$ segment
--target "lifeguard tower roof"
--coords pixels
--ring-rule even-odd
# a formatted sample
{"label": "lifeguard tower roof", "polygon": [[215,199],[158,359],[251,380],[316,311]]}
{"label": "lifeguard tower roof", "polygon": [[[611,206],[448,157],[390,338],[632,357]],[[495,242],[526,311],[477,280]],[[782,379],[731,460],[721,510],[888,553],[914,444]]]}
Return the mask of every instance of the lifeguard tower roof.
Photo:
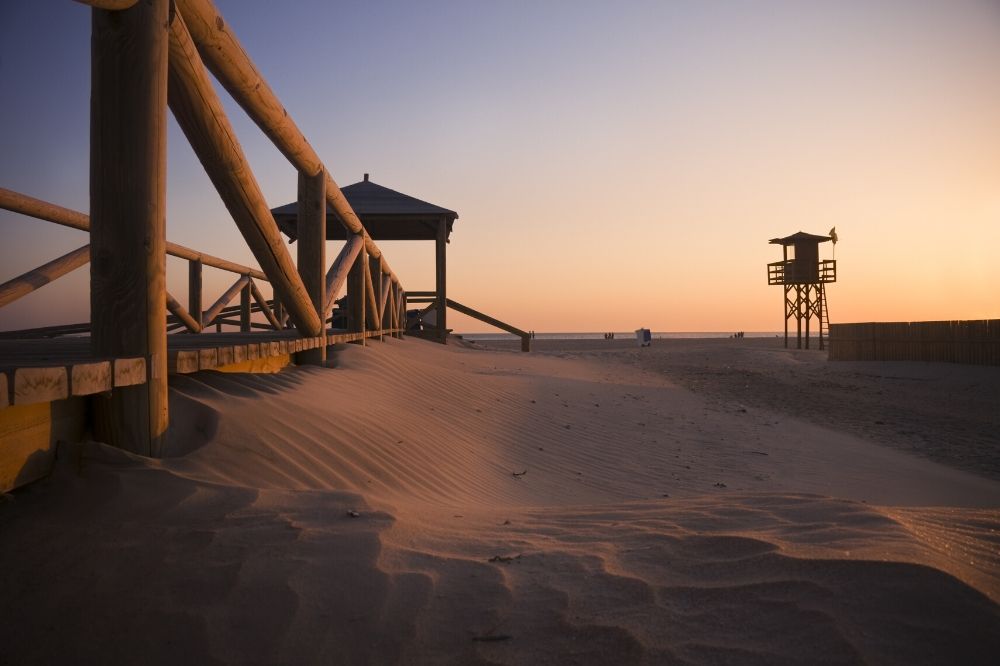
{"label": "lifeguard tower roof", "polygon": [[770,244],[777,244],[786,246],[793,245],[804,242],[813,241],[817,243],[831,241],[833,237],[827,236],[821,236],[800,231],[784,238],[774,238],[769,241]]}
{"label": "lifeguard tower roof", "polygon": [[[377,241],[388,240],[436,240],[439,222],[446,222],[449,237],[458,214],[454,211],[426,202],[375,183],[365,173],[364,180],[341,188],[343,194],[372,238]],[[293,202],[271,210],[280,229],[291,239],[297,238],[297,203]],[[327,211],[327,240],[346,240],[346,231],[328,204]]]}

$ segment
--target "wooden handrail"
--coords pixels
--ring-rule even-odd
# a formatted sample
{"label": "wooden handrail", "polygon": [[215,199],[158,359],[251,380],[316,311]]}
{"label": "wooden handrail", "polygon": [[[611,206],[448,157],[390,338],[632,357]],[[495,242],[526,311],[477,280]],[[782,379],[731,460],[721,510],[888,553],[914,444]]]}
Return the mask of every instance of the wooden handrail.
{"label": "wooden handrail", "polygon": [[136,4],[137,0],[74,0],[79,3],[87,5],[99,9],[110,10],[115,11],[124,10],[129,8]]}
{"label": "wooden handrail", "polygon": [[461,304],[451,299],[446,299],[447,306],[457,311],[523,338],[528,338],[529,334],[527,332],[494,318],[477,311],[467,306]]}
{"label": "wooden handrail", "polygon": [[0,285],[0,307],[7,305],[70,272],[88,263],[90,259],[90,244],[83,246],[19,276]]}
{"label": "wooden handrail", "polygon": [[[84,231],[90,232],[90,218],[86,214],[0,187],[0,208],[38,219]],[[217,257],[168,241],[166,245],[166,253],[183,259],[201,261],[204,265],[243,275],[248,275],[259,280],[267,281],[267,276],[260,270]]]}

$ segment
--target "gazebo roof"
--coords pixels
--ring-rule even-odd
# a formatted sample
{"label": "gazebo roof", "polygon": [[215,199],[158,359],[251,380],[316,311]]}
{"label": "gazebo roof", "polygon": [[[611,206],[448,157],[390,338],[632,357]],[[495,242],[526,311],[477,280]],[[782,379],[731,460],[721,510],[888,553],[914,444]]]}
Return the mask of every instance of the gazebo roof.
{"label": "gazebo roof", "polygon": [[[454,223],[458,216],[456,212],[415,198],[372,182],[365,173],[364,180],[341,188],[343,194],[372,238],[377,241],[386,240],[435,240],[437,236],[437,226],[440,221],[446,222],[449,237]],[[297,203],[293,202],[271,210],[280,229],[291,239],[297,238]],[[327,239],[332,240],[345,240],[346,231],[328,204],[327,211]]]}
{"label": "gazebo roof", "polygon": [[832,240],[832,236],[821,236],[800,231],[783,238],[774,238],[769,241],[770,244],[778,244],[786,246],[804,242],[812,241],[819,243]]}

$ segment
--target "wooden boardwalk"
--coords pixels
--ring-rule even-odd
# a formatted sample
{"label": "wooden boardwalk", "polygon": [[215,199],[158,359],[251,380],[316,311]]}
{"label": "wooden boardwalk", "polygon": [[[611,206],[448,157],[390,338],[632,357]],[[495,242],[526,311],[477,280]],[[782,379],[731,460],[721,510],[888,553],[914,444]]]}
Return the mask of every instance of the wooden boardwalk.
{"label": "wooden boardwalk", "polygon": [[[89,274],[90,321],[0,332],[0,493],[47,474],[57,442],[91,438],[144,456],[161,456],[170,421],[168,387],[169,376],[202,371],[271,371],[288,363],[324,365],[329,345],[403,335],[408,323],[408,292],[325,165],[272,90],[211,0],[78,0],[91,6],[90,202],[86,213],[0,187],[0,209],[89,233],[88,244],[0,284],[0,309],[87,265]],[[166,139],[168,113],[172,114],[252,254],[256,265],[245,265],[167,240],[167,184]],[[298,200],[280,210],[283,223],[294,226],[296,245],[290,249],[244,154],[219,92],[220,86],[271,141],[298,175]],[[445,341],[448,307],[521,335],[525,352],[529,334],[446,298],[445,246],[456,212],[437,208],[435,290],[431,292],[439,341]],[[187,294],[171,294],[167,289],[167,255],[187,261]],[[212,301],[204,286],[220,284],[214,277],[203,282],[203,269],[229,273],[230,286]],[[331,262],[326,254],[327,238],[346,241]]]}
{"label": "wooden boardwalk", "polygon": [[[89,337],[61,337],[36,340],[0,340],[0,407],[31,404],[107,392],[119,387],[143,384],[148,379],[145,358],[94,359],[92,355]],[[168,335],[168,370],[170,374],[185,374],[253,361],[281,357],[320,348],[325,343],[322,336],[303,338],[295,329],[281,331],[204,333],[196,335]],[[352,332],[340,329],[328,329],[325,340],[326,346],[401,333],[399,329],[371,330]]]}

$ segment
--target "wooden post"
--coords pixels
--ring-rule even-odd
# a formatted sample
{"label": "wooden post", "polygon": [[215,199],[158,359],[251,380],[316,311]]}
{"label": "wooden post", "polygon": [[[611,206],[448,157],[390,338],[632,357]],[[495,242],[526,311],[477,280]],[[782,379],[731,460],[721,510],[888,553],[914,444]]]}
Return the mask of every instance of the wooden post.
{"label": "wooden post", "polygon": [[248,283],[243,287],[240,293],[240,332],[251,332],[251,283],[248,278]]}
{"label": "wooden post", "polygon": [[168,409],[165,266],[166,262],[165,218],[168,38],[169,0],[149,0],[122,11],[92,9],[90,143],[91,280],[91,352],[98,357],[144,357],[147,361],[148,381],[142,385],[119,388],[95,406],[95,435],[104,441],[142,455],[160,455],[169,420]]}
{"label": "wooden post", "polygon": [[[368,295],[369,321],[373,330],[380,331],[382,328],[380,301],[381,289],[381,277],[380,258],[369,256],[368,267],[368,272],[366,278],[366,294]],[[384,341],[381,333],[378,337],[379,341]]]}
{"label": "wooden post", "polygon": [[447,336],[447,319],[446,268],[447,223],[446,219],[440,219],[438,225],[436,243],[436,313],[439,341],[445,344]]}
{"label": "wooden post", "polygon": [[202,270],[203,268],[201,260],[190,260],[189,265],[188,298],[188,311],[191,316],[198,325],[199,331],[202,325]]}
{"label": "wooden post", "polygon": [[[383,328],[396,329],[396,325],[397,313],[395,305],[395,286],[388,280],[386,280],[387,299],[384,307]],[[398,337],[397,333],[394,332],[390,334],[393,338]]]}
{"label": "wooden post", "polygon": [[[297,263],[300,276],[313,305],[321,321],[325,319],[326,298],[325,293],[326,204],[325,197],[326,175],[324,170],[314,175],[309,175],[299,172],[298,181],[298,217],[297,222],[298,238]],[[298,352],[297,363],[320,365],[326,361],[326,346],[325,342],[316,348]],[[325,322],[319,335],[325,338],[326,329]]]}
{"label": "wooden post", "polygon": [[274,289],[280,295],[292,321],[305,337],[319,335],[322,325],[288,251],[200,58],[181,14],[175,14],[170,24],[169,57],[169,105],[177,121]]}
{"label": "wooden post", "polygon": [[400,327],[401,329],[406,330],[406,311],[409,307],[406,301],[406,290],[400,287],[399,292],[399,309],[400,317],[402,320]]}
{"label": "wooden post", "polygon": [[796,314],[797,336],[797,348],[802,349],[802,290],[800,285],[796,285]]}
{"label": "wooden post", "polygon": [[[380,273],[379,279],[380,283],[380,300],[379,298],[380,328],[386,330],[392,328],[391,323],[391,308],[389,304],[389,298],[391,283],[387,276]],[[384,334],[379,338],[384,340]]]}
{"label": "wooden post", "polygon": [[[365,302],[366,298],[365,287],[365,276],[368,254],[362,246],[348,275],[347,285],[348,307],[348,330],[352,333],[365,333]],[[366,345],[363,338],[355,342],[362,345]]]}

